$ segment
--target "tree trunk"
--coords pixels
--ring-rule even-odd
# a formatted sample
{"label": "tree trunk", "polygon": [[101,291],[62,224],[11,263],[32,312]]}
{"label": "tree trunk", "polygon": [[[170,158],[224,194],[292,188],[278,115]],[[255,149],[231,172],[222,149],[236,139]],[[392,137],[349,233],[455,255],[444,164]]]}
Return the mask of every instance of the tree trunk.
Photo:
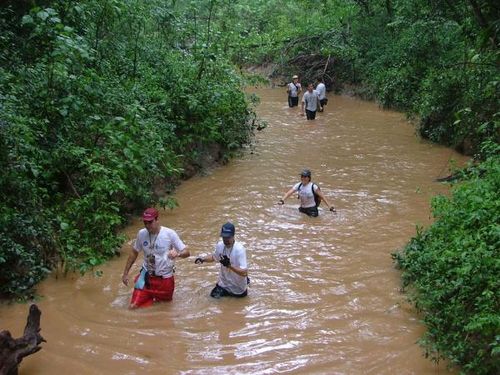
{"label": "tree trunk", "polygon": [[392,19],[393,15],[393,11],[392,2],[391,0],[386,0],[385,2],[387,14],[389,17],[390,18]]}
{"label": "tree trunk", "polygon": [[473,11],[476,20],[482,30],[488,35],[493,48],[497,47],[498,43],[496,35],[491,30],[491,25],[487,18],[484,14],[479,3],[475,0],[469,0],[469,3]]}
{"label": "tree trunk", "polygon": [[40,320],[41,312],[35,304],[31,304],[29,312],[23,336],[17,339],[13,339],[9,331],[0,331],[0,375],[18,375],[18,366],[24,357],[35,353],[42,349],[39,344],[46,341],[40,334]]}

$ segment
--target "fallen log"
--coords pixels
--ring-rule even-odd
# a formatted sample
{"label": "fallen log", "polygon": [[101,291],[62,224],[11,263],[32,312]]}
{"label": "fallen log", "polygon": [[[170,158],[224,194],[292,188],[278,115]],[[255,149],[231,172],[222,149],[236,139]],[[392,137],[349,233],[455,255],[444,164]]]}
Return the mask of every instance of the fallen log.
{"label": "fallen log", "polygon": [[41,312],[35,303],[30,306],[30,307],[26,325],[24,331],[24,335],[21,337],[16,339],[12,338],[10,332],[5,330],[0,332],[0,375],[18,375],[18,367],[24,357],[35,353],[41,350],[40,344],[47,341],[40,335],[40,320]]}

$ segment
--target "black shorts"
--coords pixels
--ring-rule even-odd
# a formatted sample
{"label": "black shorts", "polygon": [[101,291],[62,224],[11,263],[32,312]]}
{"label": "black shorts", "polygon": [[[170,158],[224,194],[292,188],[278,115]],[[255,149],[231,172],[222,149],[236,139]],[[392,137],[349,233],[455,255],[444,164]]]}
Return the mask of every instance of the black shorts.
{"label": "black shorts", "polygon": [[288,104],[290,108],[296,106],[298,106],[299,97],[294,97],[288,96]]}
{"label": "black shorts", "polygon": [[320,104],[322,107],[326,105],[328,101],[328,100],[329,99],[325,98],[320,100]]}
{"label": "black shorts", "polygon": [[319,213],[318,210],[319,209],[315,206],[311,207],[303,208],[305,207],[299,207],[299,211],[302,213],[304,213],[311,217],[317,217]]}
{"label": "black shorts", "polygon": [[[217,284],[216,285],[213,289],[210,294],[210,296],[217,299],[223,297],[228,296],[240,298],[247,296],[247,290],[246,290],[241,294],[236,294],[232,293]],[[247,278],[247,282],[248,284],[248,280]]]}
{"label": "black shorts", "polygon": [[311,111],[306,109],[306,114],[307,120],[314,120],[316,115],[316,111]]}

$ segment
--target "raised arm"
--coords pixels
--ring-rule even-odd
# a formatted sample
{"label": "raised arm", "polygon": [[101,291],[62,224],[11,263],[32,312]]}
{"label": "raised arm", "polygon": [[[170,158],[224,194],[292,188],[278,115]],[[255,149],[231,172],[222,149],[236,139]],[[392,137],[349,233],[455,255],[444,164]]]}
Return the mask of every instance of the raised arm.
{"label": "raised arm", "polygon": [[181,258],[186,258],[190,256],[190,252],[186,245],[184,244],[180,238],[177,233],[172,231],[171,233],[172,247],[169,251],[168,256],[170,259]]}
{"label": "raised arm", "polygon": [[199,264],[207,262],[214,262],[215,260],[212,254],[207,254],[209,255],[199,256],[195,259],[195,263],[198,264]]}
{"label": "raised arm", "polygon": [[169,255],[169,256],[171,259],[178,258],[186,258],[190,256],[190,252],[186,245],[186,247],[184,247],[184,249],[180,251],[176,249],[174,250],[175,249],[170,250]]}

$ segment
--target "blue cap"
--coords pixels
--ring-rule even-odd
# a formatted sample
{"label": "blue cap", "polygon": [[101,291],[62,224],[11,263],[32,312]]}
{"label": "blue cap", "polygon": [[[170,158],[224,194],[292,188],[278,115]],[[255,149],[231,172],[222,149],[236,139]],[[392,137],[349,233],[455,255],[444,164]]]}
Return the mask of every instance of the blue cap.
{"label": "blue cap", "polygon": [[235,233],[235,228],[233,224],[229,222],[228,222],[224,224],[221,229],[221,237],[226,238],[233,237]]}

